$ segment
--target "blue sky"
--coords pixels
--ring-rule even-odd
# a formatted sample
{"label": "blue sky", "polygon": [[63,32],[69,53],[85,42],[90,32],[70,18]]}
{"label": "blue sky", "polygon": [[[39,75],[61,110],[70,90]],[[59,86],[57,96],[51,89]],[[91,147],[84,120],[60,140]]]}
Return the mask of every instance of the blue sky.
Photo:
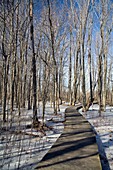
{"label": "blue sky", "polygon": [[[99,35],[100,29],[100,22],[98,17],[99,13],[97,11],[94,13],[93,20],[93,25],[92,40],[92,55],[95,56],[96,59],[95,47],[96,49],[95,45],[96,47],[96,40],[97,32]],[[34,14],[36,19],[37,17],[37,22],[39,21],[41,14],[40,16],[41,11],[43,8],[43,3],[47,2],[44,0],[34,0]],[[57,9],[57,13],[59,13],[62,8],[63,4],[67,1],[65,0],[56,0],[57,7],[56,7]],[[111,56],[113,53],[113,32],[112,30],[111,37],[111,41],[109,45],[109,52]],[[97,0],[96,1],[97,7],[99,6],[99,2],[101,1]],[[70,7],[70,0],[67,0],[68,3],[68,7]],[[76,1],[73,0],[75,5],[76,8],[77,6]],[[112,15],[113,11],[113,9],[110,14]],[[113,0],[109,1],[113,3]],[[109,7],[110,9],[110,5],[109,3]],[[69,34],[68,37],[69,39]],[[76,41],[75,44],[76,46]],[[65,24],[64,26],[66,26]],[[69,51],[68,49],[67,51]]]}

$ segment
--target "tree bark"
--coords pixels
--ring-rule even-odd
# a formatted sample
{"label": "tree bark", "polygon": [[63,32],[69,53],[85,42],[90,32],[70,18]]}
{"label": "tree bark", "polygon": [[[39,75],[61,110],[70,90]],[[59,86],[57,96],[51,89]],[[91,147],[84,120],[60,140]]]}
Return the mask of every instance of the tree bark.
{"label": "tree bark", "polygon": [[71,88],[72,84],[71,86],[72,82],[71,84],[72,78],[72,46],[71,48],[72,42],[72,31],[70,28],[70,48],[69,61],[69,80],[68,84],[69,92],[69,102],[71,106],[72,104],[72,88],[71,90],[72,86]]}
{"label": "tree bark", "polygon": [[37,94],[37,87],[36,72],[36,59],[35,52],[34,37],[34,33],[33,18],[33,0],[30,0],[30,36],[31,40],[32,52],[32,72],[33,78],[32,76],[33,80],[33,122],[34,124],[37,120],[38,122],[37,113],[37,97],[36,92]]}
{"label": "tree bark", "polygon": [[[78,79],[79,75],[78,75],[78,65],[80,64],[78,63],[79,60],[78,59],[79,59],[79,53],[80,53],[80,46],[78,46],[77,52],[76,52],[75,65],[74,65],[74,85],[73,86],[74,87],[74,102],[73,103],[74,106],[77,100],[77,89],[78,89],[78,83],[77,83],[77,79]],[[80,45],[80,44],[79,44]],[[80,83],[80,82],[79,83]]]}
{"label": "tree bark", "polygon": [[50,28],[51,43],[52,54],[53,62],[54,66],[53,67],[53,101],[54,113],[57,114],[57,107],[58,93],[58,70],[56,61],[55,56],[54,46],[55,46],[54,34],[54,30],[52,22],[51,13],[51,11],[50,0],[47,0],[48,6],[48,16]]}
{"label": "tree bark", "polygon": [[102,57],[103,56],[99,55],[98,64],[98,95],[99,105],[99,109],[100,115],[103,107],[102,106]]}
{"label": "tree bark", "polygon": [[106,88],[107,74],[107,57],[104,53],[104,68],[103,81],[103,110],[106,111]]}
{"label": "tree bark", "polygon": [[3,90],[2,95],[2,106],[3,120],[5,123],[6,119],[6,108],[7,94],[7,58],[8,56],[6,54],[4,42],[5,43],[6,26],[5,23],[6,22],[5,11],[5,4],[3,0],[4,6],[3,5],[4,11],[4,21],[3,28],[2,43],[2,49],[3,63],[3,82],[2,86]]}

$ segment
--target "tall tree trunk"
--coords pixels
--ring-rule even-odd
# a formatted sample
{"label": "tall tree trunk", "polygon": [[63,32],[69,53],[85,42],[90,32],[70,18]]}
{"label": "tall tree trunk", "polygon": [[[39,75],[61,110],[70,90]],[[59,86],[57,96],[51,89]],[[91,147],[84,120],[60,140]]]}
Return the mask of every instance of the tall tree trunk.
{"label": "tall tree trunk", "polygon": [[81,57],[81,53],[80,51],[79,64],[79,71],[78,84],[78,101],[81,102],[81,88],[82,80],[81,82],[82,74],[82,68]]}
{"label": "tall tree trunk", "polygon": [[110,90],[111,90],[110,87],[110,80],[112,68],[112,63],[110,63],[109,69],[108,72],[108,76],[107,87],[106,91],[107,89],[106,94],[106,100],[107,100],[109,104],[111,104],[110,101],[111,97],[110,93],[111,95]]}
{"label": "tall tree trunk", "polygon": [[74,90],[74,100],[73,105],[75,105],[77,98],[77,93],[78,85],[77,80],[79,76],[78,75],[78,62],[79,56],[80,48],[79,45],[76,53],[76,55],[74,67],[74,86],[73,84]]}
{"label": "tall tree trunk", "polygon": [[88,109],[93,102],[93,95],[92,82],[92,61],[91,50],[91,46],[92,32],[92,18],[91,21],[89,23],[89,28],[88,39],[89,45],[88,58],[89,70],[89,74],[90,88],[90,98],[88,106]]}
{"label": "tall tree trunk", "polygon": [[6,108],[7,94],[7,57],[4,57],[3,66],[3,83],[2,88],[3,86],[2,100],[2,106],[3,120],[5,123],[6,119]]}
{"label": "tall tree trunk", "polygon": [[18,99],[18,111],[20,117],[21,111],[20,112],[21,105],[21,73],[20,64],[18,64],[18,95],[17,93]]}
{"label": "tall tree trunk", "polygon": [[38,108],[40,104],[41,94],[42,89],[41,88],[41,68],[42,64],[41,63],[41,59],[39,57],[39,66],[38,79]]}
{"label": "tall tree trunk", "polygon": [[[17,53],[18,39],[19,25],[19,5],[18,5],[16,11],[16,28],[15,33],[16,31],[15,42],[15,97],[16,107],[18,107],[18,78],[17,74],[18,74],[16,70],[17,70],[17,63],[16,65],[17,61]],[[18,4],[19,3],[19,0],[18,0]]]}
{"label": "tall tree trunk", "polygon": [[6,28],[5,21],[6,23],[5,10],[5,4],[3,0],[4,7],[3,5],[4,13],[4,21],[3,28],[2,43],[2,48],[3,62],[3,82],[2,86],[3,90],[2,95],[2,106],[3,120],[5,123],[6,119],[6,108],[7,94],[7,57],[5,49],[5,42]]}
{"label": "tall tree trunk", "polygon": [[85,75],[85,47],[84,49],[85,43],[86,31],[88,18],[90,9],[91,1],[89,0],[87,2],[86,10],[85,8],[86,12],[85,10],[85,16],[84,21],[82,21],[80,25],[81,35],[80,36],[82,41],[81,44],[81,53],[82,67],[82,96],[83,110],[86,111],[86,90]]}
{"label": "tall tree trunk", "polygon": [[12,22],[11,20],[12,24],[11,22],[12,30],[11,29],[12,38],[12,58],[11,73],[11,113],[12,113],[14,106],[14,100],[15,94],[14,96],[15,90],[15,84],[16,70],[16,51],[15,40],[15,36],[14,21],[14,11],[15,13],[14,4],[14,0],[12,2],[12,9],[13,7],[12,14]]}
{"label": "tall tree trunk", "polygon": [[36,59],[35,52],[34,37],[34,33],[33,18],[33,0],[30,0],[30,36],[31,40],[32,52],[32,67],[33,81],[33,122],[34,124],[37,120],[38,122],[37,113],[37,93],[36,95],[37,91],[37,87],[36,74]]}
{"label": "tall tree trunk", "polygon": [[29,111],[32,107],[31,106],[31,73],[28,80],[28,92],[27,96],[28,102],[28,109]]}
{"label": "tall tree trunk", "polygon": [[101,115],[102,107],[102,57],[103,56],[99,55],[98,64],[98,95],[99,107],[99,111]]}
{"label": "tall tree trunk", "polygon": [[89,108],[93,102],[93,95],[92,82],[92,62],[91,49],[91,32],[92,34],[91,27],[92,26],[90,21],[89,28],[90,26],[89,31],[88,39],[89,45],[88,57],[88,61],[89,71],[89,75],[90,89],[90,98],[88,99],[87,106],[87,111]]}
{"label": "tall tree trunk", "polygon": [[72,46],[71,48],[72,44],[72,31],[70,28],[70,49],[69,62],[69,80],[68,84],[69,92],[69,102],[71,106],[72,104],[72,91],[71,87],[72,75]]}
{"label": "tall tree trunk", "polygon": [[62,66],[63,62],[62,64],[63,60],[63,56],[61,54],[60,60],[60,64],[59,77],[59,94],[60,104],[62,104],[62,88],[63,84],[62,86],[63,80],[63,64]]}
{"label": "tall tree trunk", "polygon": [[107,74],[107,57],[104,53],[103,59],[104,59],[103,63],[104,61],[104,69],[103,82],[103,110],[106,111],[106,88]]}
{"label": "tall tree trunk", "polygon": [[50,0],[47,0],[48,6],[48,16],[50,27],[51,42],[52,56],[54,65],[53,69],[54,67],[53,72],[53,101],[54,113],[57,114],[57,106],[58,94],[58,90],[57,92],[58,88],[58,70],[56,61],[55,56],[55,52],[54,48],[55,44],[54,35],[54,30],[52,22],[51,13],[51,9]]}
{"label": "tall tree trunk", "polygon": [[84,44],[82,44],[82,99],[83,107],[83,111],[86,111],[86,91],[85,78],[85,65],[84,52]]}
{"label": "tall tree trunk", "polygon": [[[43,76],[42,89],[42,108],[43,106],[42,111],[42,116],[43,114],[42,121],[43,126],[44,124],[44,119],[45,113],[45,109],[47,97],[47,91],[46,90],[47,86],[46,88],[47,84],[47,76],[46,78],[47,71],[47,67],[45,63],[44,62],[43,69]],[[47,61],[47,55],[45,55],[45,61]]]}
{"label": "tall tree trunk", "polygon": [[22,107],[24,107],[25,109],[26,99],[27,94],[26,91],[27,77],[27,61],[28,47],[28,37],[27,39],[26,43],[26,47],[25,51],[26,49],[25,53],[25,57],[24,61],[25,59],[24,64],[24,80],[23,84],[24,82],[23,87],[23,98],[22,96],[23,100],[22,103]]}

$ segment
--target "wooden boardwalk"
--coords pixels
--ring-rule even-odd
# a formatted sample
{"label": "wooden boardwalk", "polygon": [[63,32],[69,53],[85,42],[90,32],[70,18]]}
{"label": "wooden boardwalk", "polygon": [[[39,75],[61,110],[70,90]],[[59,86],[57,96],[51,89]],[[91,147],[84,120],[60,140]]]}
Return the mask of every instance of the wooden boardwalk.
{"label": "wooden boardwalk", "polygon": [[96,140],[95,136],[92,130],[90,125],[85,119],[75,108],[76,107],[71,107],[66,109],[66,120],[64,126],[64,131],[63,133],[56,142],[50,150],[41,161],[36,168],[36,169],[41,170],[99,170],[103,169],[101,167]]}

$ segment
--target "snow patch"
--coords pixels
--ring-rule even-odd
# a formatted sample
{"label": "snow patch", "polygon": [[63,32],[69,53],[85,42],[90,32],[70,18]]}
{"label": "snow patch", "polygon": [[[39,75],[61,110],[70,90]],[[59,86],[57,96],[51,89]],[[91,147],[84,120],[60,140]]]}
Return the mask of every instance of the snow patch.
{"label": "snow patch", "polygon": [[[38,164],[49,150],[61,134],[63,132],[64,126],[62,122],[65,120],[65,114],[64,112],[67,107],[68,106],[60,106],[60,111],[56,117],[53,112],[53,108],[51,108],[49,102],[46,107],[45,118],[44,122],[45,122],[47,126],[51,127],[49,130],[45,131],[46,135],[45,136],[40,132],[33,128],[25,128],[29,125],[31,125],[32,121],[32,110],[27,111],[26,109],[22,109],[21,111],[21,115],[19,118],[18,112],[16,109],[13,113],[13,118],[11,122],[11,116],[9,116],[9,120],[4,124],[0,125],[0,169],[3,170],[17,170],[15,169],[29,170],[33,169],[34,166]],[[39,118],[40,122],[42,118],[42,105],[40,105],[41,106],[37,109]],[[2,117],[0,114],[0,118],[2,122]]]}
{"label": "snow patch", "polygon": [[94,130],[96,133],[96,138],[99,150],[99,152],[103,169],[104,170],[113,170],[113,107],[107,106],[106,108],[106,112],[102,112],[100,117],[99,115],[99,111],[98,113],[99,107],[96,103],[95,105],[91,106],[87,112],[82,112],[82,109],[79,110],[79,111],[90,123],[94,129]]}

